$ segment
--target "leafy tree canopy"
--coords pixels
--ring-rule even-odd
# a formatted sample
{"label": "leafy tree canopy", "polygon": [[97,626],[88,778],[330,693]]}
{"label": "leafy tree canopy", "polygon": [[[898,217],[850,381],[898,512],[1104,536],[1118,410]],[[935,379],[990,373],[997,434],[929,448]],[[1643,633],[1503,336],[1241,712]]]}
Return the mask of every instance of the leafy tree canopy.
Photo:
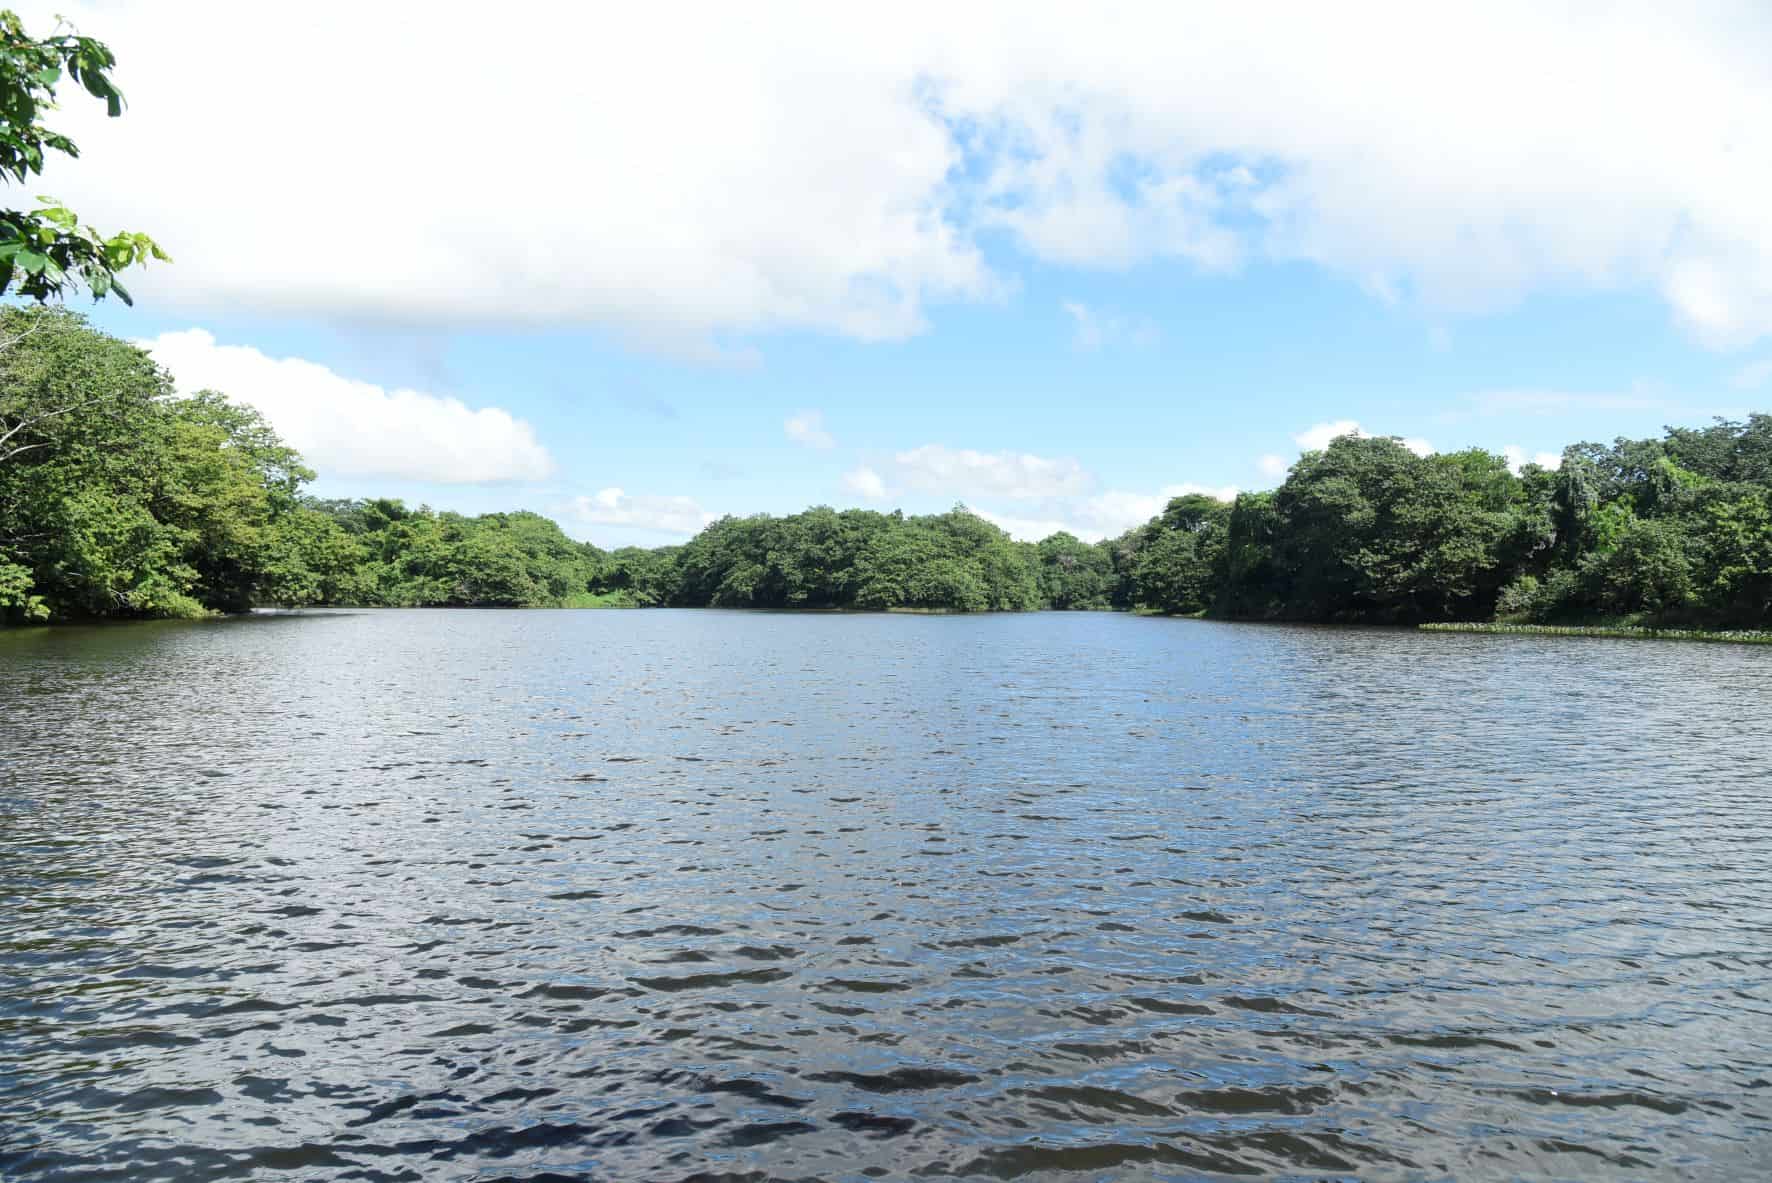
{"label": "leafy tree canopy", "polygon": [[[80,150],[70,138],[45,126],[42,117],[56,109],[57,87],[69,80],[106,106],[108,116],[117,117],[124,111],[123,96],[110,78],[116,59],[105,43],[60,27],[44,38],[31,37],[13,11],[0,9],[0,176],[8,185],[26,185],[42,174],[52,153],[77,158]],[[37,197],[34,209],[0,208],[0,295],[12,292],[39,302],[60,298],[72,287],[85,287],[97,299],[113,292],[128,304],[132,300],[116,273],[151,259],[169,258],[147,234],[137,232],[101,233],[52,197]]]}
{"label": "leafy tree canopy", "polygon": [[199,614],[263,605],[688,607],[978,611],[1115,608],[1260,619],[1391,622],[1497,617],[1541,621],[1625,618],[1662,624],[1772,624],[1772,418],[1760,415],[1650,439],[1572,445],[1555,473],[1532,465],[1515,475],[1501,458],[1479,450],[1419,457],[1394,439],[1347,436],[1301,458],[1278,489],[1225,501],[1187,494],[1121,537],[1090,544],[1062,531],[1036,543],[1019,542],[963,505],[928,516],[820,506],[796,514],[720,518],[680,547],[603,549],[568,538],[551,519],[527,511],[466,516],[384,498],[315,500],[303,492],[313,474],[253,409],[213,391],[177,398],[171,379],[138,348],[98,332],[63,308],[0,308],[0,620]]}

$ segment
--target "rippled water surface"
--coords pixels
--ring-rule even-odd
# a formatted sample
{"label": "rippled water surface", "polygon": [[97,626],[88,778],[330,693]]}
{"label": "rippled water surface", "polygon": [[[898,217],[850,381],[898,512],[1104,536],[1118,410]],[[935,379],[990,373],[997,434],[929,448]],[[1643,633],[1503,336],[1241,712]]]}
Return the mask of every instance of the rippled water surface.
{"label": "rippled water surface", "polygon": [[8,1178],[370,1180],[1022,1178],[1753,1178],[1772,1169],[1772,649],[1242,626],[1093,614],[949,618],[666,612],[379,612],[0,634],[0,1174]]}

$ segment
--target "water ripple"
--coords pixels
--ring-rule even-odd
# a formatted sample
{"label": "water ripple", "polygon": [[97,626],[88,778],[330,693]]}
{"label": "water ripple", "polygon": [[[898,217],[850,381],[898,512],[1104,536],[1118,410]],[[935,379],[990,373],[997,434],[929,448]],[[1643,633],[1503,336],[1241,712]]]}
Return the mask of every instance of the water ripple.
{"label": "water ripple", "polygon": [[730,1180],[909,1178],[1747,1178],[1772,1171],[1772,650],[1224,625],[1102,615],[934,618],[717,613],[382,612],[0,634],[0,1174],[9,1179]]}

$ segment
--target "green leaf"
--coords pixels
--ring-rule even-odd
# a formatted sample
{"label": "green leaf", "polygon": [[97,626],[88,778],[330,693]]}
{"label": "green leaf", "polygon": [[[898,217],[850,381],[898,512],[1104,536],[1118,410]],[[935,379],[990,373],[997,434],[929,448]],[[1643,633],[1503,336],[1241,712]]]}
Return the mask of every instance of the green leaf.
{"label": "green leaf", "polygon": [[121,93],[115,88],[101,70],[90,68],[82,72],[80,80],[85,89],[94,97],[104,99],[107,107],[107,114],[112,118],[120,116],[123,105]]}
{"label": "green leaf", "polygon": [[[64,232],[73,232],[77,226],[77,217],[68,209],[58,204],[48,204],[45,208],[39,211],[39,216],[52,223]],[[39,201],[52,202],[53,199],[40,198]]]}

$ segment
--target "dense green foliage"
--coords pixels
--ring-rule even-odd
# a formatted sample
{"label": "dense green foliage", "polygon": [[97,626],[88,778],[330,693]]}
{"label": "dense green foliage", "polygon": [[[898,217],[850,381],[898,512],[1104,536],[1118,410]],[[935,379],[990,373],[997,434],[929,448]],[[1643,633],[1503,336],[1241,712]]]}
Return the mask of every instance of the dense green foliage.
{"label": "dense green foliage", "polygon": [[210,610],[238,610],[264,599],[306,594],[316,578],[300,561],[304,536],[329,524],[299,504],[298,489],[311,475],[254,412],[211,393],[173,398],[170,381],[140,350],[86,328],[78,316],[58,310],[0,310],[0,612],[11,619],[117,615],[192,616]]}
{"label": "dense green foliage", "polygon": [[1119,608],[1237,618],[1385,622],[1480,620],[1762,627],[1772,623],[1772,415],[1668,432],[1663,439],[1573,445],[1556,472],[1530,466],[1516,476],[1501,458],[1478,450],[1419,457],[1391,438],[1345,437],[1301,458],[1278,489],[1223,502],[1190,494],[1119,538],[1091,544],[1060,532],[1036,544],[1019,542],[964,507],[924,516],[819,507],[788,516],[725,517],[680,546],[608,551],[568,538],[553,521],[528,511],[468,517],[384,499],[321,501],[302,494],[311,475],[254,411],[210,391],[183,399],[145,354],[59,309],[0,309],[0,619],[11,621],[111,616],[192,615],[264,605],[503,606],[689,606],[980,611]]}
{"label": "dense green foliage", "polygon": [[1279,489],[1178,513],[1183,503],[1118,542],[1117,562],[1133,576],[1122,602],[1173,612],[1205,612],[1242,618],[1378,622],[1503,619],[1543,623],[1590,619],[1753,626],[1772,622],[1772,415],[1698,429],[1670,429],[1665,438],[1572,446],[1555,473],[1532,465],[1516,476],[1500,457],[1479,450],[1419,457],[1391,438],[1344,437],[1300,459]]}
{"label": "dense green foliage", "polygon": [[817,508],[796,515],[722,519],[682,547],[609,555],[594,588],[625,593],[636,604],[743,607],[925,608],[969,611],[1041,608],[1121,608],[1254,619],[1366,622],[1503,619],[1543,622],[1592,619],[1751,626],[1772,621],[1772,416],[1757,415],[1744,422],[1670,431],[1664,439],[1573,446],[1555,473],[1532,465],[1516,475],[1501,457],[1479,450],[1419,457],[1394,439],[1349,436],[1301,458],[1278,489],[1222,502],[1196,495],[1175,498],[1158,517],[1116,539],[1090,545],[1062,532],[1035,544],[1019,543],[965,509],[924,517]]}
{"label": "dense green foliage", "polygon": [[730,607],[823,607],[956,609],[961,611],[1028,610],[1042,605],[1028,552],[996,527],[961,508],[942,515],[915,517],[859,510],[837,511],[821,507],[786,517],[726,518],[709,526],[674,555],[675,579],[666,589],[665,602]]}
{"label": "dense green foliage", "polygon": [[472,519],[383,501],[332,503],[307,500],[300,492],[312,475],[254,411],[209,392],[177,399],[167,378],[141,350],[88,328],[79,316],[59,309],[0,309],[0,618],[14,621],[113,616],[191,616],[268,604],[565,604],[589,597],[594,576],[602,572],[602,551],[568,539],[554,522],[531,513],[495,514]]}
{"label": "dense green foliage", "polygon": [[[104,43],[59,28],[46,38],[28,36],[16,14],[0,10],[0,182],[22,185],[43,172],[48,153],[79,156],[75,142],[43,125],[41,115],[55,108],[56,89],[65,76],[104,104],[112,118],[122,114],[123,98],[109,76],[116,58]],[[71,287],[83,286],[100,299],[112,291],[127,303],[131,299],[115,273],[148,260],[168,258],[146,234],[125,232],[106,235],[79,222],[78,216],[52,198],[40,197],[34,210],[0,209],[0,295],[10,291],[41,302],[60,297]]]}
{"label": "dense green foliage", "polygon": [[286,601],[390,606],[564,606],[587,599],[602,568],[603,553],[591,545],[570,540],[552,520],[527,512],[489,514],[473,517],[408,508],[397,500],[311,501],[307,507],[340,534],[336,552],[344,557],[334,582],[312,597],[286,597]]}

